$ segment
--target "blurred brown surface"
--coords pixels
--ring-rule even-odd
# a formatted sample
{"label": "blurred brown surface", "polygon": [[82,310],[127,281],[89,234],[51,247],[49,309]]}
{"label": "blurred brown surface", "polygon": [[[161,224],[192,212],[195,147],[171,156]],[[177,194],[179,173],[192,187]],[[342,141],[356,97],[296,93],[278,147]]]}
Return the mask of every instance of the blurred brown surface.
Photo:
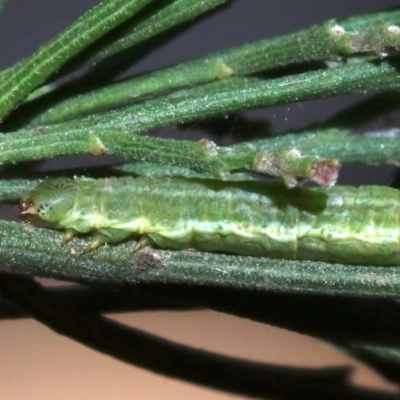
{"label": "blurred brown surface", "polygon": [[[39,399],[111,399],[119,400],[132,398],[154,400],[200,398],[204,400],[218,400],[244,397],[219,392],[164,377],[126,364],[96,352],[55,333],[34,320],[16,320],[12,321],[1,321],[0,338],[0,399],[34,400]],[[119,321],[178,342],[227,355],[232,355],[256,361],[300,367],[312,367],[354,365],[356,368],[351,380],[357,385],[382,389],[397,393],[398,389],[387,383],[374,372],[338,352],[326,344],[308,337],[230,316],[209,311],[198,311],[194,312],[161,312],[134,314],[123,314],[113,318]]]}

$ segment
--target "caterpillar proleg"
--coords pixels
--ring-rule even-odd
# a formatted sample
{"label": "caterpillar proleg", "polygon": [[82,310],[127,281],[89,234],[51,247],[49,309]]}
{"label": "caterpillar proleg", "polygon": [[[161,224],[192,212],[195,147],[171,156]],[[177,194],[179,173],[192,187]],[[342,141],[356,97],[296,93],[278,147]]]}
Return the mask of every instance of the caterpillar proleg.
{"label": "caterpillar proleg", "polygon": [[300,259],[357,264],[384,265],[400,265],[400,225],[399,216],[400,202],[399,191],[387,187],[367,186],[358,188],[350,187],[335,187],[328,190],[320,188],[301,188],[287,189],[284,185],[259,182],[239,182],[180,178],[176,177],[157,179],[125,177],[101,179],[78,179],[60,178],[44,181],[20,201],[21,215],[38,215],[41,219],[54,223],[56,228],[66,229],[65,242],[78,233],[94,232],[93,240],[89,247],[89,251],[104,243],[121,241],[131,236],[140,238],[142,244],[151,244],[162,248],[181,249],[192,247],[200,250],[289,259]]}

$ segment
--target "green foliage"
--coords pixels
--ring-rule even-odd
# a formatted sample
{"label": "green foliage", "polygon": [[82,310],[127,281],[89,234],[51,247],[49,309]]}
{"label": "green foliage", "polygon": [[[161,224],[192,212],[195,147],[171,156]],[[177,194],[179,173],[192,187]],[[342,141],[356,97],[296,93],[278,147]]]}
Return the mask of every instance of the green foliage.
{"label": "green foliage", "polygon": [[[124,69],[133,60],[125,55],[161,33],[165,36],[229,0],[162,0],[104,0],[29,57],[0,73],[0,116],[4,133],[0,138],[0,162],[5,165],[0,184],[0,201],[15,201],[48,176],[59,176],[58,172],[32,173],[18,163],[79,154],[112,155],[143,162],[89,170],[88,175],[211,176],[226,179],[256,179],[247,172],[271,175],[284,180],[289,187],[306,178],[328,187],[334,185],[340,162],[400,163],[400,139],[397,131],[353,135],[354,126],[399,106],[400,9],[396,8],[351,18],[342,22],[333,20],[306,30],[221,51],[196,60],[111,83],[99,71],[118,59]],[[173,302],[184,302],[192,307],[207,307],[304,332],[326,340],[370,364],[393,382],[400,384],[399,308],[397,299],[400,288],[400,267],[366,267],[303,261],[288,261],[196,252],[147,249],[132,255],[132,242],[111,246],[83,256],[79,255],[88,243],[87,239],[74,239],[71,246],[59,247],[60,234],[50,229],[24,226],[20,223],[0,221],[0,294],[48,325],[95,348],[125,360],[168,375],[239,393],[267,397],[292,398],[301,391],[305,397],[317,394],[321,398],[353,398],[345,382],[347,371],[314,372],[308,380],[302,372],[289,370],[282,373],[256,365],[189,351],[183,347],[174,350],[153,338],[147,341],[138,333],[124,331],[96,314],[107,309],[107,304],[94,311],[89,293],[86,309],[76,298],[76,292],[59,295],[45,290],[32,282],[31,276],[46,276],[95,285],[93,292],[99,294],[101,286],[128,285],[136,291],[134,298],[120,300],[116,309],[131,309],[143,290]],[[205,139],[197,142],[149,137],[143,134],[152,130],[261,107],[347,94],[375,93],[376,97],[338,115],[323,124],[283,135],[222,146]],[[62,85],[53,83],[84,66],[91,68],[89,72]],[[189,368],[195,362],[206,371],[217,367],[222,373],[216,378]],[[169,363],[145,357],[138,350],[147,345],[147,355],[158,351]],[[115,347],[105,339],[112,334],[119,338]],[[328,333],[325,322],[327,318],[337,323]],[[79,318],[86,325],[80,331],[73,318]],[[271,310],[267,302],[274,296],[279,299]],[[238,299],[237,294],[249,296],[245,306]],[[360,398],[375,398],[372,393],[359,394]],[[89,336],[91,331],[101,331],[102,335]],[[291,67],[302,64],[302,73]],[[186,362],[173,363],[175,356]],[[71,171],[70,175],[79,174],[83,171]]]}

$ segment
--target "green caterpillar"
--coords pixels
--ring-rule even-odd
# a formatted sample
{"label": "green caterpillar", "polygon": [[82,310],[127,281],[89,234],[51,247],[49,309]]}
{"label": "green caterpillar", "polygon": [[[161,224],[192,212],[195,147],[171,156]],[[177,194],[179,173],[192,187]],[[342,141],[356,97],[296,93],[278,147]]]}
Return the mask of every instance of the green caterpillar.
{"label": "green caterpillar", "polygon": [[191,247],[201,250],[290,259],[301,259],[373,265],[400,265],[399,191],[385,187],[337,187],[327,190],[319,188],[302,188],[288,189],[282,185],[257,182],[223,182],[218,180],[174,178],[155,179],[125,177],[95,180],[59,178],[42,182],[20,202],[21,215],[38,215],[41,219],[54,223],[56,228],[67,229],[63,242],[69,241],[76,233],[94,232],[93,240],[86,250],[92,250],[105,243],[121,241],[131,236],[140,238],[137,249],[150,244],[164,248],[181,249]]}

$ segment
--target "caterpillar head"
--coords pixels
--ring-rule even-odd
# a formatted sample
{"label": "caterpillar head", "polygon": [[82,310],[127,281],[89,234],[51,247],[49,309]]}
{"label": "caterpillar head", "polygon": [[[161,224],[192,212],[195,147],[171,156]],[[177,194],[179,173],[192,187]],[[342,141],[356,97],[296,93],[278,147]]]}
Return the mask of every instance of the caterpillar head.
{"label": "caterpillar head", "polygon": [[56,223],[62,220],[65,216],[67,212],[73,208],[75,202],[76,186],[74,179],[61,178],[57,178],[44,181],[37,186],[26,196],[20,200],[19,207],[20,213],[23,218],[26,218],[30,216],[36,216],[45,221]]}

